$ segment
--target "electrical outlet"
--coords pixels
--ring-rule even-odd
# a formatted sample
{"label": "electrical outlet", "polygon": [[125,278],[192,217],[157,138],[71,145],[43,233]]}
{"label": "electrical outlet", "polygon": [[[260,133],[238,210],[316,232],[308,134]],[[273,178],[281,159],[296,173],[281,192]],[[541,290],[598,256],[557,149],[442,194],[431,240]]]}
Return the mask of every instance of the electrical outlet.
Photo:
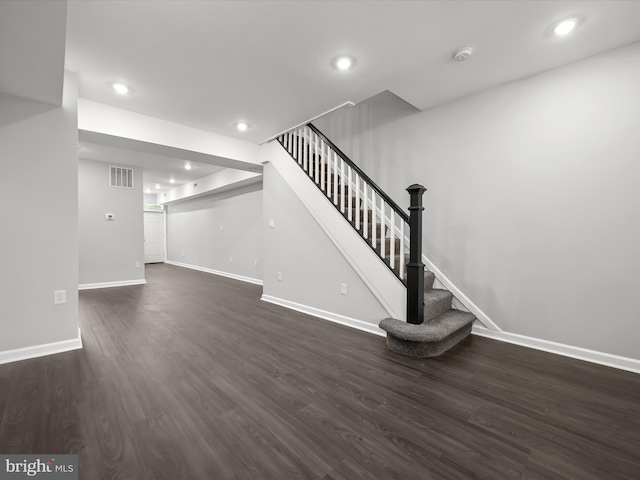
{"label": "electrical outlet", "polygon": [[229,262],[232,263],[233,261],[233,257],[229,257]]}
{"label": "electrical outlet", "polygon": [[222,225],[220,225],[220,231],[224,231],[224,226]]}
{"label": "electrical outlet", "polygon": [[275,221],[274,219],[270,219],[269,222],[269,228],[273,229],[274,227],[275,229]]}
{"label": "electrical outlet", "polygon": [[135,266],[136,268],[140,268],[140,264],[141,265],[139,261],[137,261],[136,263],[135,261]]}
{"label": "electrical outlet", "polygon": [[66,302],[66,290],[56,290],[58,291],[54,291],[54,304],[65,304]]}
{"label": "electrical outlet", "polygon": [[257,266],[258,265],[258,261],[256,258],[254,261],[254,266]]}
{"label": "electrical outlet", "polygon": [[106,213],[105,215],[105,219],[111,221],[115,219],[115,215],[112,213]]}
{"label": "electrical outlet", "polygon": [[347,284],[343,283],[341,285],[340,291],[342,295],[346,295],[347,293]]}
{"label": "electrical outlet", "polygon": [[277,279],[278,281],[282,281],[282,272],[277,272]]}

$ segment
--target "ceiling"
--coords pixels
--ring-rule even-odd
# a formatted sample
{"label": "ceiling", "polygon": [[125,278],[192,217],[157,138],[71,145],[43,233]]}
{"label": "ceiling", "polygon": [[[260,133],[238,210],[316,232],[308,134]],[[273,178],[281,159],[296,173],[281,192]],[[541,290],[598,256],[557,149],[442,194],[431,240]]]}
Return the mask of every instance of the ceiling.
{"label": "ceiling", "polygon": [[[509,81],[529,76],[640,39],[640,2],[607,0],[603,1],[304,1],[72,1],[68,5],[66,68],[79,74],[80,96],[85,98],[207,130],[259,142],[346,101],[358,102],[388,89],[421,110]],[[552,38],[545,33],[553,22],[576,13],[584,16],[584,22],[572,37]],[[331,68],[331,59],[340,54],[351,54],[358,60],[355,68],[347,73]],[[108,82],[117,80],[133,86],[135,93],[126,97],[114,95]],[[454,51],[461,46],[471,46],[476,51],[470,60],[460,64],[451,58]],[[238,132],[233,125],[242,119],[252,127],[247,132]]]}
{"label": "ceiling", "polygon": [[[82,0],[35,2],[0,2],[0,64],[25,67],[23,79],[13,78],[10,67],[0,70],[0,90],[11,93],[29,87],[34,99],[41,90],[44,102],[54,94],[49,79],[60,76],[55,62],[60,56],[60,38],[66,37],[64,68],[78,73],[80,97],[213,132],[259,142],[345,102],[359,102],[387,89],[422,110],[498,85],[524,78],[613,48],[640,41],[640,1],[486,0],[458,1],[326,1],[298,0],[294,1]],[[550,24],[575,13],[584,19],[572,35],[560,38],[549,35]],[[161,161],[147,158],[146,172],[158,166],[153,184],[179,173],[184,161],[160,168]],[[356,67],[346,72],[331,67],[331,60],[342,53],[356,57]],[[116,96],[109,84],[119,80],[134,88],[133,95]],[[474,55],[463,63],[451,59],[455,50],[464,46],[473,47]],[[250,127],[245,133],[234,129],[237,121],[246,121]],[[43,85],[30,85],[24,78],[41,78]],[[40,68],[39,75],[28,75],[30,66]],[[58,17],[66,9],[66,29]],[[62,29],[62,36],[46,34]]]}

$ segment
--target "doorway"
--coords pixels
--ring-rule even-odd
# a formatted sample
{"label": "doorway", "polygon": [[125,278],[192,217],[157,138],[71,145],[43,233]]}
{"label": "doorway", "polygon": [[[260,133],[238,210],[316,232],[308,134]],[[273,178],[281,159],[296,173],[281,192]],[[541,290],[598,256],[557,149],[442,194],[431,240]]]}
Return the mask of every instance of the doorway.
{"label": "doorway", "polygon": [[165,262],[165,211],[160,211],[156,212],[144,211],[144,258],[145,264],[154,263],[161,263]]}

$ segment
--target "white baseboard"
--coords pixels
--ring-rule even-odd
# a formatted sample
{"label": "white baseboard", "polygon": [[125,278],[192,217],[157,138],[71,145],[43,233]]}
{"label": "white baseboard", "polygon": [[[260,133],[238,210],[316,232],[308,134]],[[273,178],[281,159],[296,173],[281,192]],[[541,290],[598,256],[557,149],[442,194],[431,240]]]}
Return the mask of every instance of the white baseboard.
{"label": "white baseboard", "polygon": [[176,266],[187,268],[204,272],[234,279],[258,285],[264,285],[262,280],[230,273],[193,265],[172,261],[166,261],[165,263]]}
{"label": "white baseboard", "polygon": [[78,334],[77,338],[63,341],[5,351],[0,353],[0,364],[2,364],[44,356],[54,354],[75,350],[83,348],[82,344],[80,328],[78,328]]}
{"label": "white baseboard", "polygon": [[136,285],[146,284],[147,283],[145,279],[140,279],[136,280],[131,280],[119,281],[107,282],[84,284],[78,284],[78,290],[84,290],[104,288],[116,287]]}
{"label": "white baseboard", "polygon": [[550,341],[502,331],[493,331],[478,325],[474,324],[472,330],[473,334],[551,353],[586,361],[631,372],[636,373],[640,373],[640,360],[615,355]]}
{"label": "white baseboard", "polygon": [[377,325],[373,325],[364,321],[360,320],[308,306],[271,296],[262,294],[261,300],[270,303],[326,320],[380,336],[386,336],[386,332],[380,329]]}

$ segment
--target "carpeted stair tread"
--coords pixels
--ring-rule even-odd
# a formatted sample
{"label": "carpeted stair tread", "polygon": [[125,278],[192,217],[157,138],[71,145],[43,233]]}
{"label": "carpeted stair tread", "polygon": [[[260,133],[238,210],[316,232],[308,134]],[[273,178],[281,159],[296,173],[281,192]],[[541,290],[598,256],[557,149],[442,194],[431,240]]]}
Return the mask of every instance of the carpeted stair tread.
{"label": "carpeted stair tread", "polygon": [[435,274],[432,272],[425,270],[424,275],[424,286],[425,292],[432,289],[435,279]]}
{"label": "carpeted stair tread", "polygon": [[402,340],[414,342],[439,342],[471,324],[477,318],[472,313],[451,309],[436,317],[419,325],[407,323],[399,320],[388,318],[381,321],[379,327],[395,337]]}
{"label": "carpeted stair tread", "polygon": [[432,319],[442,314],[451,308],[452,295],[449,291],[441,289],[431,289],[429,290],[425,290],[424,295],[424,320],[427,321]]}

